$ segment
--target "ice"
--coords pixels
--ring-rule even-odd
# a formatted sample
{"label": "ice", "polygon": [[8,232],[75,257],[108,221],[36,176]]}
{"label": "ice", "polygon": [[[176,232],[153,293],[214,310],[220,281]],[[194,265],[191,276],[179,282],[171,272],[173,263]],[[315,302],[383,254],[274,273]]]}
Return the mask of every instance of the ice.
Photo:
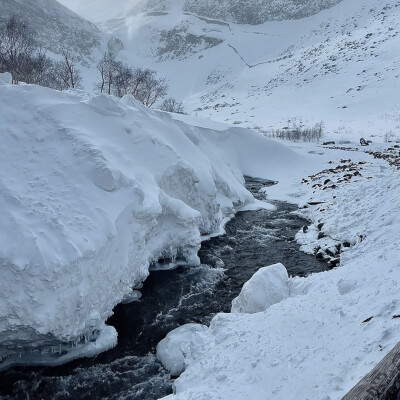
{"label": "ice", "polygon": [[139,300],[142,296],[141,292],[138,290],[132,290],[132,292],[127,294],[122,300],[121,303],[124,304],[128,304]]}
{"label": "ice", "polygon": [[38,366],[42,365],[57,366],[71,361],[78,358],[92,357],[100,353],[108,350],[114,347],[117,343],[117,332],[114,327],[105,325],[97,331],[95,335],[86,335],[78,340],[73,341],[69,343],[57,343],[55,340],[54,345],[49,345],[36,348],[23,348],[12,350],[2,350],[2,355],[0,358],[0,370],[6,369],[14,366],[27,364]]}
{"label": "ice", "polygon": [[232,305],[231,312],[236,313],[255,313],[264,311],[272,305],[277,303],[289,297],[288,278],[288,274],[286,269],[283,264],[278,263],[260,269],[244,284],[239,296],[232,301]]}
{"label": "ice", "polygon": [[185,370],[185,353],[190,353],[190,346],[192,341],[195,340],[196,334],[207,330],[207,326],[191,323],[193,324],[187,324],[173,330],[157,345],[157,357],[172,376],[178,376]]}

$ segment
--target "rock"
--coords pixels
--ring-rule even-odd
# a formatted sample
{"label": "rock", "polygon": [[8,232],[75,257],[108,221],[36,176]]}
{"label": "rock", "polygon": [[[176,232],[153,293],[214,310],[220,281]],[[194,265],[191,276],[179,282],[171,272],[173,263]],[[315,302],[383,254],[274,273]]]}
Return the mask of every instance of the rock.
{"label": "rock", "polygon": [[317,252],[316,255],[317,260],[321,261],[325,261],[326,258],[326,254],[324,252],[320,250],[320,251]]}
{"label": "rock", "polygon": [[289,297],[288,278],[288,274],[286,269],[282,264],[278,263],[267,267],[262,268],[256,272],[250,280],[245,283],[238,297],[235,298],[232,302],[231,312],[236,313],[255,313],[264,311],[271,306]]}
{"label": "rock", "polygon": [[330,268],[334,268],[338,266],[340,263],[340,259],[336,258],[331,260],[328,262],[328,264]]}

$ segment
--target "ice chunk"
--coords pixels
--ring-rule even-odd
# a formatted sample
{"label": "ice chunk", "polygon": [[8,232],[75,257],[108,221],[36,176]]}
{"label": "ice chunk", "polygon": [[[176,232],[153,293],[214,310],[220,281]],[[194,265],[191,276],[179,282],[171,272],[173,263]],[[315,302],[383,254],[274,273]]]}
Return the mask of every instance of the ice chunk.
{"label": "ice chunk", "polygon": [[203,332],[208,329],[207,326],[191,323],[182,326],[170,332],[157,346],[157,357],[172,376],[178,376],[185,370],[185,363],[184,348],[189,346],[195,334],[199,332]]}
{"label": "ice chunk", "polygon": [[253,313],[262,312],[272,305],[281,301],[289,297],[288,278],[288,274],[286,269],[283,264],[278,263],[273,265],[262,268],[255,273],[250,280],[245,283],[238,297],[235,298],[232,302],[231,312],[236,313]]}

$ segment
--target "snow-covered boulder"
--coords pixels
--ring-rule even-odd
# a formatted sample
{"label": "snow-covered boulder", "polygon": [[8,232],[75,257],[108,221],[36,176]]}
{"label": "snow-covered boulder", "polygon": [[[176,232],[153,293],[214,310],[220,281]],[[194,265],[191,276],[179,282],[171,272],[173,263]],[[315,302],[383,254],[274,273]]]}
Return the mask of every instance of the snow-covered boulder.
{"label": "snow-covered boulder", "polygon": [[12,84],[12,77],[11,73],[7,72],[5,73],[0,73],[0,85]]}
{"label": "snow-covered boulder", "polygon": [[166,337],[161,341],[159,343],[157,347],[157,357],[172,376],[178,376],[185,370],[185,354],[188,350],[193,339],[196,334],[208,330],[207,326],[191,323],[182,326],[168,333]]}
{"label": "snow-covered boulder", "polygon": [[286,268],[280,263],[276,264],[259,269],[252,277],[251,279],[244,284],[239,296],[232,301],[232,305],[231,312],[236,313],[255,313],[264,311],[272,305],[280,302],[289,297],[288,276]]}

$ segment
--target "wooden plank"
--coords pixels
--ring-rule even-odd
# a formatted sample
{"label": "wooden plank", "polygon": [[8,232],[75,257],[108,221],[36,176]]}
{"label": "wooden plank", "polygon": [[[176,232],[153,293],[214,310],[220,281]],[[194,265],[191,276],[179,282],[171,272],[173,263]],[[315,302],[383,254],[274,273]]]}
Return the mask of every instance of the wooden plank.
{"label": "wooden plank", "polygon": [[369,373],[346,395],[341,400],[400,400],[400,344],[399,342],[385,358]]}

